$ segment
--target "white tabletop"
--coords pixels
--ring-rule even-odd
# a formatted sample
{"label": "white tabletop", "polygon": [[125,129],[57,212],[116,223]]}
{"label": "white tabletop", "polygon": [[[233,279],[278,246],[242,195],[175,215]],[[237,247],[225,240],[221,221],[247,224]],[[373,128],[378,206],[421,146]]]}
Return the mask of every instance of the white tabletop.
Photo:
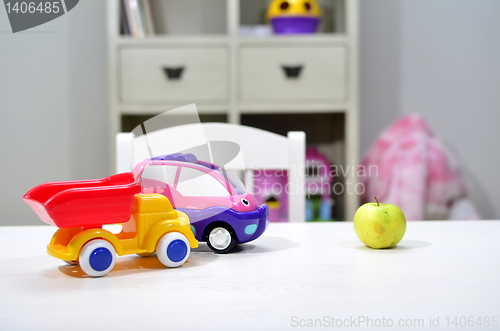
{"label": "white tabletop", "polygon": [[[56,228],[46,226],[30,227],[0,227],[0,330],[90,330],[240,330],[264,330],[301,329],[311,323],[328,328],[329,323],[339,323],[352,329],[365,330],[370,318],[374,329],[385,330],[382,326],[375,328],[377,323],[392,323],[393,327],[400,323],[414,325],[424,323],[418,330],[430,329],[431,319],[438,330],[500,330],[500,325],[485,327],[484,321],[500,314],[500,221],[448,222],[409,222],[405,237],[396,248],[387,250],[371,250],[360,243],[352,228],[352,223],[272,224],[260,239],[242,246],[239,252],[217,256],[204,245],[194,251],[185,265],[176,269],[165,269],[155,257],[143,258],[133,256],[119,257],[114,270],[104,278],[87,278],[77,266],[69,266],[45,253],[45,248]],[[482,326],[460,328],[460,316],[472,316],[475,324],[481,316]],[[451,324],[456,315],[458,326]]]}

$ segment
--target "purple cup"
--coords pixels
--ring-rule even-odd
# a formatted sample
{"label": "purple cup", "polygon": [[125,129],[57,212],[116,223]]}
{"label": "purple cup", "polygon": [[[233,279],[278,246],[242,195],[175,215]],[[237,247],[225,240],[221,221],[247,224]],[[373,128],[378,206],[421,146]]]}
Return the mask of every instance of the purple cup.
{"label": "purple cup", "polygon": [[287,16],[283,17],[275,17],[271,19],[271,24],[273,28],[275,34],[304,34],[315,33],[319,25],[320,19],[315,17],[295,16]]}

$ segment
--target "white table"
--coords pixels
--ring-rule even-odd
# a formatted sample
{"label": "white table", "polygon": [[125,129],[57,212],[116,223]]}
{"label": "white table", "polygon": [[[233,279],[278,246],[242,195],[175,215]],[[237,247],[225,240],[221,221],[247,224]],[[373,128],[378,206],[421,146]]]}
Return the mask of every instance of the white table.
{"label": "white table", "polygon": [[500,318],[500,221],[449,222],[409,222],[405,237],[396,249],[373,250],[361,245],[352,228],[352,223],[272,224],[260,239],[242,246],[239,252],[226,255],[215,255],[204,245],[192,252],[187,264],[177,269],[165,269],[155,257],[141,258],[133,256],[119,257],[114,270],[104,278],[87,278],[77,266],[69,266],[45,253],[45,247],[56,228],[48,227],[0,227],[0,330],[267,330],[300,329],[299,324],[315,323],[327,327],[331,321],[349,326],[352,318],[355,323],[350,329],[366,329],[368,321],[360,324],[359,315],[372,320],[375,330],[378,323],[408,324],[425,323],[418,330],[428,330],[431,319],[440,325],[433,330],[499,330],[500,326],[458,328],[451,324],[455,316],[474,317],[474,324],[478,317]]}

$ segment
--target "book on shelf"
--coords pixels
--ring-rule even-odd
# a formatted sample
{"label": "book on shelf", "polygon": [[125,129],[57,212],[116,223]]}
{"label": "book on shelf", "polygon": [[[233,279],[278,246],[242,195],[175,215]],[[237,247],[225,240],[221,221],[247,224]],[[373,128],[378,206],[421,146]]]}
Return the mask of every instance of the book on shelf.
{"label": "book on shelf", "polygon": [[122,0],[120,0],[121,23],[120,26],[120,34],[125,35],[131,35],[130,26],[128,20],[128,15],[126,14],[126,10],[124,1]]}
{"label": "book on shelf", "polygon": [[142,0],[141,3],[143,6],[144,21],[146,22],[146,29],[147,35],[151,35],[151,36],[155,34],[153,17],[152,12],[151,4],[150,0]]}
{"label": "book on shelf", "polygon": [[150,0],[120,0],[121,4],[122,20],[121,18],[122,34],[126,35],[130,35],[135,38],[141,38],[147,36],[151,36],[155,34],[154,28],[154,24]]}

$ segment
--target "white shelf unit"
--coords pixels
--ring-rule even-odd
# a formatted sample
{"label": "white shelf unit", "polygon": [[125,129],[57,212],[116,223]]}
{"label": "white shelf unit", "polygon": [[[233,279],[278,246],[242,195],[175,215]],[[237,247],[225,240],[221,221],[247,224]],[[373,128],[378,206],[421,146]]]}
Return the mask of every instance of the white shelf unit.
{"label": "white shelf unit", "polygon": [[[359,131],[358,126],[358,0],[319,0],[324,18],[318,34],[296,35],[241,36],[239,32],[241,24],[262,24],[269,0],[151,0],[157,34],[151,37],[134,38],[120,34],[120,4],[118,0],[107,1],[110,102],[110,150],[114,151],[115,133],[127,130],[150,117],[182,105],[196,102],[202,121],[222,121],[253,126],[280,133],[290,129],[306,131],[308,145],[318,146],[336,165],[346,167],[358,164]],[[336,203],[334,215],[343,220],[351,220],[359,204],[359,196],[345,193],[334,196]],[[169,82],[162,69],[163,65],[182,65],[186,68],[180,81]],[[303,70],[298,79],[287,79],[282,68],[285,64],[303,65]],[[345,178],[336,178],[336,182],[350,180],[352,192],[356,179],[352,172]],[[114,165],[114,154],[109,158]]]}

